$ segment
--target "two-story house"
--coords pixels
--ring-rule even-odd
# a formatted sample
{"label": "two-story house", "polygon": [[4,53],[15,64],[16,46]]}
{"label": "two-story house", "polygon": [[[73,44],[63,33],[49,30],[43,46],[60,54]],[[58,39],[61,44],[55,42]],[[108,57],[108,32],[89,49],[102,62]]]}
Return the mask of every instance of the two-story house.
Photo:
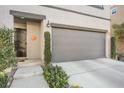
{"label": "two-story house", "polygon": [[52,62],[62,62],[80,60],[89,59],[100,58],[109,57],[110,55],[110,6],[108,5],[41,5],[37,6],[33,5],[26,5],[18,6],[11,5],[7,6],[0,6],[0,27],[5,26],[9,28],[15,29],[16,33],[15,34],[14,40],[16,45],[17,57],[22,57],[30,59],[39,59],[44,60],[44,32],[49,31],[51,34],[51,46],[52,58]]}

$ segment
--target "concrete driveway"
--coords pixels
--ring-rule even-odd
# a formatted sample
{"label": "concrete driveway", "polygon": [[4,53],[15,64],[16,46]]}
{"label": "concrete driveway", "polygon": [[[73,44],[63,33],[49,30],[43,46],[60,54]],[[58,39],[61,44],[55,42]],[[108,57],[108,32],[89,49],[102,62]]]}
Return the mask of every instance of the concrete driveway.
{"label": "concrete driveway", "polygon": [[77,84],[81,86],[81,87],[88,88],[109,88],[113,87],[112,88],[116,87],[119,88],[124,87],[124,62],[121,62],[110,59],[104,58],[98,58],[100,59],[87,60],[75,61],[69,62],[53,63],[55,65],[59,65],[63,67],[63,68],[70,77],[69,80],[69,84],[71,85],[76,84],[77,86]]}

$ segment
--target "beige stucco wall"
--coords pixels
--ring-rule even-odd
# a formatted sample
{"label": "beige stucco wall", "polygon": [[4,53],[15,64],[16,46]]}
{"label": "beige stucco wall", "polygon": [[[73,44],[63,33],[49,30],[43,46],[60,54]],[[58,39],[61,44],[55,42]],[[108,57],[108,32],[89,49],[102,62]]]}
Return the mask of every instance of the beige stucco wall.
{"label": "beige stucco wall", "polygon": [[70,6],[64,5],[54,5],[61,8],[63,8],[73,10],[75,10],[79,12],[85,13],[97,16],[106,18],[110,18],[110,15],[107,13],[110,11],[108,11],[110,7],[109,5],[104,5],[104,7],[103,5],[104,9],[100,9],[93,7],[85,5],[78,5],[78,7],[75,7],[75,5],[68,5]]}
{"label": "beige stucco wall", "polygon": [[20,23],[14,22],[14,28],[18,28],[27,29],[27,28],[26,24],[22,23]]}
{"label": "beige stucco wall", "polygon": [[[3,14],[1,15],[0,15],[2,19],[1,21],[3,24],[4,25],[11,27],[13,27],[12,22],[12,15],[9,14],[9,10],[14,10],[26,12],[37,14],[47,15],[45,16],[47,16],[47,20],[48,20],[53,23],[58,23],[72,25],[77,26],[81,26],[85,27],[94,28],[104,29],[108,30],[110,28],[109,24],[111,22],[103,19],[101,19],[97,18],[83,15],[78,14],[65,11],[58,10],[54,9],[41,6],[0,6],[0,11],[5,11],[1,13]],[[100,10],[98,11],[97,12],[95,8],[94,10],[94,8],[90,8],[89,11],[91,11],[91,10],[92,9],[92,13],[93,12],[95,12],[94,16],[95,15],[102,14],[103,15],[108,15],[104,17],[106,18],[110,18],[109,15],[110,15],[109,11],[110,11],[108,7],[106,10],[101,10],[97,9],[97,10]],[[85,6],[86,8],[91,7],[89,6]],[[81,10],[84,12],[86,11]],[[77,7],[79,6],[74,6]],[[86,10],[88,11],[88,9]],[[100,16],[102,15],[98,15]]]}
{"label": "beige stucco wall", "polygon": [[[0,25],[4,25],[8,27],[13,28],[13,16],[9,14],[10,9],[11,10],[14,10],[19,11],[32,13],[37,14],[45,15],[46,17],[46,18],[43,23],[44,24],[40,24],[44,27],[41,27],[43,31],[50,31],[51,33],[51,29],[49,26],[49,29],[46,25],[49,19],[50,24],[51,23],[56,23],[70,25],[83,27],[94,28],[108,30],[107,34],[106,35],[106,57],[109,57],[110,53],[110,20],[106,20],[89,16],[79,14],[65,11],[49,8],[41,6],[0,6],[0,14],[3,14],[1,15],[0,16]],[[89,6],[85,6],[81,5],[82,6],[74,5],[72,6],[58,6],[64,8],[71,9],[85,13],[88,13],[93,15],[102,17],[110,19],[110,6],[104,6],[104,10],[97,9],[93,7]],[[42,53],[41,56],[43,53],[42,51]],[[43,37],[42,38],[43,40]]]}

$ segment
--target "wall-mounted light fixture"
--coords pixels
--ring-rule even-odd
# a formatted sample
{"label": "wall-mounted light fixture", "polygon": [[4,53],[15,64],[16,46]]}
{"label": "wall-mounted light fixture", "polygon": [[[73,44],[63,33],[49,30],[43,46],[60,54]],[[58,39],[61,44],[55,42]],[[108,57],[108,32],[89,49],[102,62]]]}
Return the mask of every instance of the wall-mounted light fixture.
{"label": "wall-mounted light fixture", "polygon": [[19,17],[22,19],[25,19],[25,17],[23,16]]}
{"label": "wall-mounted light fixture", "polygon": [[48,19],[47,26],[48,27],[50,27],[50,23]]}

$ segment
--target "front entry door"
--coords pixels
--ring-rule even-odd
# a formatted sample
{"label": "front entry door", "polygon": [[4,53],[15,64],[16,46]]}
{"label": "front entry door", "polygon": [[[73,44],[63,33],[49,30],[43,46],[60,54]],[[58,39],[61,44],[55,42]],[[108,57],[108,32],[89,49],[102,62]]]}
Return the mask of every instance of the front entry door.
{"label": "front entry door", "polygon": [[24,29],[16,28],[15,31],[15,46],[16,56],[19,57],[26,57],[26,45],[27,47],[26,42],[26,29]]}
{"label": "front entry door", "polygon": [[41,26],[40,22],[38,22],[28,21],[27,24],[27,58],[38,58],[39,59],[41,55],[41,48],[40,45],[41,47],[40,43],[41,45],[40,41],[41,43],[40,36],[41,36],[40,33],[41,28],[40,24]]}

